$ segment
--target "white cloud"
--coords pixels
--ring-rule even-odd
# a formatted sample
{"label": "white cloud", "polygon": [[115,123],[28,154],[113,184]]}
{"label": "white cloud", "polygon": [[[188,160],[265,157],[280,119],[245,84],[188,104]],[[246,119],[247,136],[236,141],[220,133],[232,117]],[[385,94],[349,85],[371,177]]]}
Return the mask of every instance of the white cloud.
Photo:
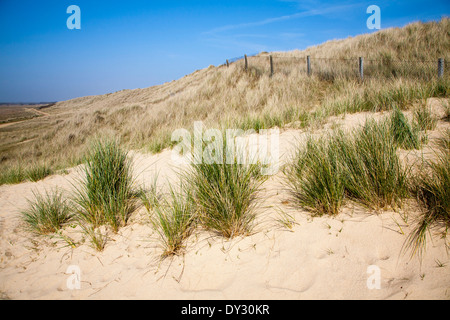
{"label": "white cloud", "polygon": [[245,28],[261,26],[278,22],[308,17],[328,14],[335,13],[349,9],[356,5],[340,5],[338,6],[331,6],[314,9],[311,9],[289,15],[286,15],[277,17],[269,18],[259,21],[242,23],[238,24],[228,25],[212,29],[203,34],[215,34],[227,31]]}

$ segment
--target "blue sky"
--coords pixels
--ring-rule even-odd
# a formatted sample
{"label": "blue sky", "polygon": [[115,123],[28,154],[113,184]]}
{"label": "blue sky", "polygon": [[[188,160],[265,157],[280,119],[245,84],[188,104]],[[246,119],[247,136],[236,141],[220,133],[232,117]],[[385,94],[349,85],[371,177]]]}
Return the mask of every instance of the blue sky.
{"label": "blue sky", "polygon": [[[108,93],[124,89],[143,88],[178,79],[198,69],[223,63],[226,59],[262,51],[281,51],[306,48],[333,39],[339,39],[375,31],[367,29],[366,22],[370,15],[366,13],[367,6],[374,4],[381,8],[381,28],[406,25],[411,22],[437,20],[450,14],[450,0],[438,1],[380,1],[260,0],[240,1],[198,0],[194,1],[164,0],[153,1],[133,0],[121,1],[89,0],[56,0],[44,1],[0,0],[0,102],[21,102],[60,101],[82,96]],[[68,30],[66,23],[70,15],[66,11],[71,4],[81,8],[81,30]]]}

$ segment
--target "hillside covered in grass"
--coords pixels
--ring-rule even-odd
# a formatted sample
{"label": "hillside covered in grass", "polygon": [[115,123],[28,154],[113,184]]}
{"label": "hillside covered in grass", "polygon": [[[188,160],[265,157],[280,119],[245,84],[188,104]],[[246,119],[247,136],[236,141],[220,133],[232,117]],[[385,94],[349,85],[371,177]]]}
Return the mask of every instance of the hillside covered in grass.
{"label": "hillside covered in grass", "polygon": [[[193,121],[203,121],[207,126],[218,128],[260,129],[274,127],[316,127],[321,125],[328,116],[364,111],[391,110],[393,105],[405,110],[416,104],[424,104],[429,97],[449,97],[450,83],[448,70],[442,79],[437,79],[437,59],[442,58],[449,62],[450,34],[450,19],[444,17],[440,22],[414,23],[401,28],[394,28],[342,40],[335,40],[301,51],[271,53],[273,57],[275,70],[272,77],[268,71],[268,53],[249,58],[249,70],[244,70],[242,61],[218,67],[211,66],[169,83],[144,89],[126,90],[98,96],[88,96],[60,102],[47,109],[45,115],[0,128],[0,165],[2,172],[0,183],[13,183],[32,178],[36,180],[54,171],[80,163],[88,142],[97,136],[116,136],[126,148],[157,152],[171,145],[171,133],[178,128],[192,129]],[[351,73],[357,72],[357,59],[361,56],[365,58],[367,70],[381,70],[361,81],[356,77],[349,77],[337,72],[337,68],[346,69]],[[313,70],[322,70],[309,76],[305,72],[307,55],[311,56]],[[395,70],[414,70],[419,72],[399,72]]]}
{"label": "hillside covered in grass", "polygon": [[[0,298],[96,299],[100,298],[201,299],[279,299],[338,298],[367,299],[449,299],[450,161],[450,127],[449,72],[438,77],[437,59],[449,59],[449,18],[439,22],[421,23],[331,42],[302,51],[262,53],[248,57],[247,67],[242,59],[217,67],[210,67],[164,85],[63,101],[39,111],[34,118],[0,125],[1,173],[0,180]],[[214,130],[213,139],[198,144],[194,134],[194,153],[201,152],[203,161],[179,161],[172,150],[171,134],[181,128],[196,132],[209,129],[244,129],[244,136],[230,137],[226,131]],[[266,128],[278,127],[268,150]],[[358,73],[359,56],[364,58],[364,79]],[[74,270],[79,287],[67,277]],[[311,75],[306,70],[307,55],[311,63]],[[371,284],[373,270],[381,272]],[[203,121],[201,130],[193,123]]]}

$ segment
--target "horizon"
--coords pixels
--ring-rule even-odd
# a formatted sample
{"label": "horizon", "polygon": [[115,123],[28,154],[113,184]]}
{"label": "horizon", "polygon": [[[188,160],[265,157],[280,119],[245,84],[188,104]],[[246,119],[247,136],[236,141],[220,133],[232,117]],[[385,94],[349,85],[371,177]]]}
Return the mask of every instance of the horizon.
{"label": "horizon", "polygon": [[[2,31],[0,39],[0,102],[14,104],[49,103],[82,97],[155,86],[175,80],[211,65],[217,66],[232,58],[259,52],[302,50],[331,40],[347,38],[378,31],[367,27],[367,19],[371,16],[366,11],[370,5],[377,5],[381,12],[381,30],[393,27],[401,27],[414,22],[437,21],[450,14],[450,5],[445,1],[424,2],[420,1],[362,1],[331,1],[265,0],[208,2],[204,0],[190,1],[149,1],[136,0],[118,4],[110,4],[105,1],[98,1],[94,4],[84,0],[60,1],[52,0],[42,4],[29,1],[10,1],[0,2],[0,27]],[[72,14],[66,11],[71,4],[80,7],[80,29],[69,29],[67,23]]]}

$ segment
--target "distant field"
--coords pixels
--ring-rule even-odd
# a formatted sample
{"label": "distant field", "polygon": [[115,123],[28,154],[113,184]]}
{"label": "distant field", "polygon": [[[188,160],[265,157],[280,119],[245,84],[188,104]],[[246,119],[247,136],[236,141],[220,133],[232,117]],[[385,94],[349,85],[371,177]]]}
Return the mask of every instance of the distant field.
{"label": "distant field", "polygon": [[31,104],[27,105],[23,104],[0,104],[0,124],[15,122],[19,121],[33,118],[39,116],[39,110],[43,109],[51,105],[49,104]]}

